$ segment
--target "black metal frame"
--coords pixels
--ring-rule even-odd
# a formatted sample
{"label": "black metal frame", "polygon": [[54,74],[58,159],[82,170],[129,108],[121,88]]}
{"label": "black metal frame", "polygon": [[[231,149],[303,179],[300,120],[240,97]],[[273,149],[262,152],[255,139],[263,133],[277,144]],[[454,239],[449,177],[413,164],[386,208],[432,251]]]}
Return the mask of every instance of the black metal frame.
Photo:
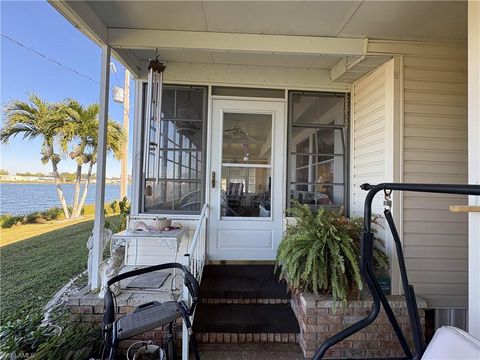
{"label": "black metal frame", "polygon": [[480,185],[457,185],[400,183],[384,183],[375,185],[366,184],[360,185],[363,190],[369,191],[366,197],[364,207],[364,225],[361,239],[360,258],[360,268],[362,276],[369,289],[373,299],[372,309],[366,317],[326,340],[317,350],[311,360],[321,360],[329,348],[372,323],[379,314],[381,303],[401,345],[407,359],[419,360],[422,356],[426,346],[424,340],[413,287],[409,284],[400,239],[393,220],[390,210],[386,209],[384,213],[395,243],[406,302],[412,331],[415,350],[413,354],[410,348],[386,297],[383,293],[373,269],[373,243],[374,237],[371,230],[372,202],[376,194],[381,191],[405,191],[450,194],[471,195],[480,196]]}
{"label": "black metal frame", "polygon": [[[184,265],[177,263],[167,263],[147,267],[123,273],[114,277],[107,282],[107,290],[104,297],[104,305],[105,311],[103,317],[104,346],[101,359],[107,359],[111,360],[115,359],[116,348],[118,344],[117,333],[115,327],[115,309],[116,307],[114,295],[110,287],[115,283],[128,278],[156,271],[175,268],[183,271],[184,284],[187,288],[192,299],[192,303],[189,307],[184,301],[178,301],[178,307],[181,313],[182,318],[189,332],[190,342],[195,360],[201,360],[198,352],[190,318],[193,314],[199,297],[199,284],[197,280]],[[173,335],[172,326],[170,322],[168,336]]]}

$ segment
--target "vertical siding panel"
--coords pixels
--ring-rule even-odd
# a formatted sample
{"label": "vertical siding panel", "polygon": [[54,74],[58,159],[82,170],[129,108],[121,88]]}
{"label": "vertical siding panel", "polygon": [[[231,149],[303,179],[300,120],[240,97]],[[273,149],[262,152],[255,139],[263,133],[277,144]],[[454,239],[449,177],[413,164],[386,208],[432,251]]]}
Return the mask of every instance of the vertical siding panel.
{"label": "vertical siding panel", "polygon": [[[363,216],[363,206],[366,193],[360,189],[360,185],[366,182],[374,184],[385,181],[385,66],[383,65],[355,82],[352,89],[352,102],[351,147],[352,151],[351,164],[351,187],[352,191],[351,202],[351,216]],[[376,198],[372,209],[374,213],[382,212],[382,203],[380,198]]]}
{"label": "vertical siding panel", "polygon": [[[441,44],[434,45],[381,41],[373,41],[369,47],[369,51],[403,54],[404,68],[403,181],[423,183],[467,183],[467,91],[466,50],[464,46]],[[403,202],[404,240],[407,267],[411,281],[416,288],[417,294],[427,300],[428,306],[433,308],[467,307],[467,277],[468,264],[465,255],[468,251],[467,244],[467,215],[451,214],[448,209],[448,204],[467,204],[467,197],[427,194],[405,193]]]}

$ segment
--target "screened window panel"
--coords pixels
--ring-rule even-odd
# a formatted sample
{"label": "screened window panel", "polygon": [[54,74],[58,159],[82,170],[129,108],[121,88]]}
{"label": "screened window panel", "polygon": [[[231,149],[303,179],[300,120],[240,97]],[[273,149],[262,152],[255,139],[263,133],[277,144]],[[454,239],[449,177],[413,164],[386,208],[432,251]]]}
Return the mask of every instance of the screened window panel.
{"label": "screened window panel", "polygon": [[314,208],[322,206],[345,206],[346,192],[346,138],[347,130],[345,117],[348,117],[348,98],[342,94],[309,93],[291,92],[289,99],[289,162],[288,171],[289,187],[287,199],[288,206],[291,206],[293,200],[308,204]]}
{"label": "screened window panel", "polygon": [[315,183],[307,183],[303,184],[292,184],[290,187],[290,201],[296,201],[302,204],[307,204],[313,208],[317,208],[321,206],[333,206],[340,207],[344,206],[344,185],[331,185]]}
{"label": "screened window panel", "polygon": [[148,153],[144,162],[145,187],[141,190],[144,201],[144,211],[151,212],[177,212],[198,213],[204,200],[203,186],[205,177],[204,160],[204,144],[206,117],[206,88],[200,87],[174,86],[165,86],[162,95],[162,119],[157,123],[145,118],[145,126],[149,129],[145,133],[145,142],[148,142]]}

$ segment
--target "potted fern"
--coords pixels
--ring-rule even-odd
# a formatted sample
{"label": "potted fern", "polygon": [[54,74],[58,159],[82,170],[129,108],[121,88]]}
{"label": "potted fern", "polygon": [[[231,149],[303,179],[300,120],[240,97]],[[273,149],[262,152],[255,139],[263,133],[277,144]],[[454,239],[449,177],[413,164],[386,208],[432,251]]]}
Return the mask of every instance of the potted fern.
{"label": "potted fern", "polygon": [[[286,280],[293,293],[312,292],[317,295],[331,295],[335,300],[339,300],[345,305],[348,300],[358,296],[363,285],[359,268],[360,240],[363,220],[359,218],[347,219],[341,211],[321,208],[317,211],[312,211],[308,205],[296,203],[294,207],[287,210],[287,214],[295,217],[297,223],[288,227],[278,248],[276,263],[280,273],[280,277]],[[388,256],[376,245],[374,252],[374,263],[377,268],[385,270],[388,266]],[[381,245],[380,240],[376,239],[377,245]]]}

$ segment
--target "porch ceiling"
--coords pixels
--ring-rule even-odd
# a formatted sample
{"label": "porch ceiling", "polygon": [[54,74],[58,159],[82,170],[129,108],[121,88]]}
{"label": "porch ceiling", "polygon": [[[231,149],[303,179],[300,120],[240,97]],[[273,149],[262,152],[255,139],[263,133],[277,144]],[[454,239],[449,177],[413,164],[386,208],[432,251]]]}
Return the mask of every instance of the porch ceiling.
{"label": "porch ceiling", "polygon": [[[138,78],[145,75],[147,61],[153,57],[157,49],[160,60],[169,63],[177,63],[203,65],[212,65],[212,71],[219,67],[227,65],[293,68],[299,71],[317,71],[315,76],[324,78],[323,82],[351,82],[391,58],[367,54],[367,46],[363,40],[368,38],[398,40],[456,42],[466,42],[466,1],[239,1],[90,1],[59,1],[49,0],[52,5],[84,32],[97,42],[110,44],[118,57]],[[305,72],[301,75],[308,79],[309,73]]]}
{"label": "porch ceiling", "polygon": [[467,1],[461,1],[239,1],[86,1],[107,27],[122,28],[178,30],[245,33],[314,36],[343,37],[435,41],[466,41],[466,31]]}
{"label": "porch ceiling", "polygon": [[[343,56],[300,55],[278,54],[254,53],[235,51],[211,51],[158,48],[158,54],[160,59],[165,62],[189,62],[219,64],[246,65],[269,66],[297,67],[304,68],[331,69]],[[148,60],[154,58],[155,54],[155,49],[131,49],[130,51],[141,61],[147,63]]]}

